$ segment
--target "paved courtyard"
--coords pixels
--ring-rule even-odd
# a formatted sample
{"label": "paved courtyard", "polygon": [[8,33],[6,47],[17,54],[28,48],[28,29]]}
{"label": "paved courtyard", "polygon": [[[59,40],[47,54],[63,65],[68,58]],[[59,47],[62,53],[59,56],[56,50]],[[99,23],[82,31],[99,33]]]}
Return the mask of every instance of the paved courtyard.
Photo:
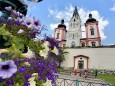
{"label": "paved courtyard", "polygon": [[67,74],[69,75],[57,74],[58,75],[58,79],[56,81],[56,86],[108,86],[110,85],[105,85],[103,84],[108,84],[103,81],[103,80],[95,78],[89,78],[79,77],[77,74],[76,77],[73,73],[72,75]]}

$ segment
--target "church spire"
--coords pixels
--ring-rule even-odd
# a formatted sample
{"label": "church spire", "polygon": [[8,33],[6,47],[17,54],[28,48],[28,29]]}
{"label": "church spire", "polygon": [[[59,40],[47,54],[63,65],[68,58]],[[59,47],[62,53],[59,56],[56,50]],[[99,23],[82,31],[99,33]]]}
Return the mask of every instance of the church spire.
{"label": "church spire", "polygon": [[79,15],[78,14],[78,12],[77,7],[76,5],[74,11],[73,16]]}

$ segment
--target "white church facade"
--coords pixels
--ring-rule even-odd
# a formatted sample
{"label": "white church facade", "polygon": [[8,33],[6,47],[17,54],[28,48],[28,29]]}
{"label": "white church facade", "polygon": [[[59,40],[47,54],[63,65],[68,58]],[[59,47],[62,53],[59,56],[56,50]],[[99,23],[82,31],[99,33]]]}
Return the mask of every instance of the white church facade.
{"label": "white church facade", "polygon": [[98,21],[94,18],[93,19],[92,14],[89,14],[89,18],[86,20],[85,24],[86,34],[86,38],[82,38],[81,22],[79,14],[77,10],[77,7],[75,7],[75,9],[73,13],[73,15],[69,22],[69,28],[70,29],[66,30],[66,25],[64,24],[64,20],[61,21],[61,25],[60,23],[57,28],[55,28],[54,34],[54,38],[58,40],[59,42],[60,47],[66,47],[66,51],[70,53],[66,56],[64,63],[63,61],[62,66],[63,67],[73,67],[75,69],[102,69],[115,70],[115,65],[114,67],[115,61],[115,46],[114,48],[106,47],[102,47],[101,43],[101,39],[98,25]]}

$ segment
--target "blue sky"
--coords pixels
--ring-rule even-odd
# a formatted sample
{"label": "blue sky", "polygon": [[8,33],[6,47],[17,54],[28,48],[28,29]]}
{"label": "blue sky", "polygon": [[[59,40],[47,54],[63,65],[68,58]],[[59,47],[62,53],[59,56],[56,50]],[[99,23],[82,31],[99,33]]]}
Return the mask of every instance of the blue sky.
{"label": "blue sky", "polygon": [[[91,13],[92,13],[94,18],[96,18],[99,22],[100,26],[99,26],[102,39],[102,43],[103,45],[108,44],[115,44],[115,12],[115,0],[43,0],[42,2],[38,3],[31,3],[26,0],[25,1],[25,3],[29,5],[28,10],[27,16],[31,15],[32,18],[33,16],[40,20],[43,25],[46,25],[47,30],[48,28],[47,34],[49,35],[53,35],[54,28],[56,28],[57,24],[59,24],[62,18],[65,20],[65,23],[68,27],[68,22],[71,17],[75,6],[79,7],[78,8],[78,11],[80,15],[82,23],[82,30],[85,30],[84,27],[85,20],[88,18],[88,14]],[[83,32],[83,36],[84,38],[84,34]]]}
{"label": "blue sky", "polygon": [[[31,5],[33,4],[27,3],[29,4],[29,8],[28,15],[34,16],[40,20],[42,24],[46,25],[48,30],[47,34],[52,35],[53,33],[53,31],[57,24],[61,22],[59,21],[63,18],[64,18],[67,25],[70,17],[71,19],[71,16],[75,6],[79,7],[78,8],[78,11],[80,15],[82,23],[83,24],[85,23],[85,19],[86,20],[89,13],[92,13],[94,18],[98,18],[97,19],[100,23],[99,22],[100,26],[98,26],[102,29],[100,29],[102,40],[102,44],[115,44],[115,27],[114,29],[115,23],[115,0],[86,0],[88,1],[84,0],[43,0],[42,2],[38,3]],[[84,31],[84,26],[82,26],[83,28]]]}

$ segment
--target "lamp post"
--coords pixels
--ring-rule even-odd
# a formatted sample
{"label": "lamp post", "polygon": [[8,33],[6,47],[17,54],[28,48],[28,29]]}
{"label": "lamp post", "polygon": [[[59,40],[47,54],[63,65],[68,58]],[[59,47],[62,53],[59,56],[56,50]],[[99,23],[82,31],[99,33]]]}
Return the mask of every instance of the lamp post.
{"label": "lamp post", "polygon": [[[28,7],[24,2],[23,0],[0,0],[0,10],[2,13],[1,18],[9,19],[7,18],[10,17],[10,13],[4,8],[10,6],[15,10],[23,14],[24,15],[28,14],[27,13],[27,7]],[[36,2],[40,2],[43,0],[37,0],[38,1]],[[27,0],[30,1],[36,1],[36,0]]]}

